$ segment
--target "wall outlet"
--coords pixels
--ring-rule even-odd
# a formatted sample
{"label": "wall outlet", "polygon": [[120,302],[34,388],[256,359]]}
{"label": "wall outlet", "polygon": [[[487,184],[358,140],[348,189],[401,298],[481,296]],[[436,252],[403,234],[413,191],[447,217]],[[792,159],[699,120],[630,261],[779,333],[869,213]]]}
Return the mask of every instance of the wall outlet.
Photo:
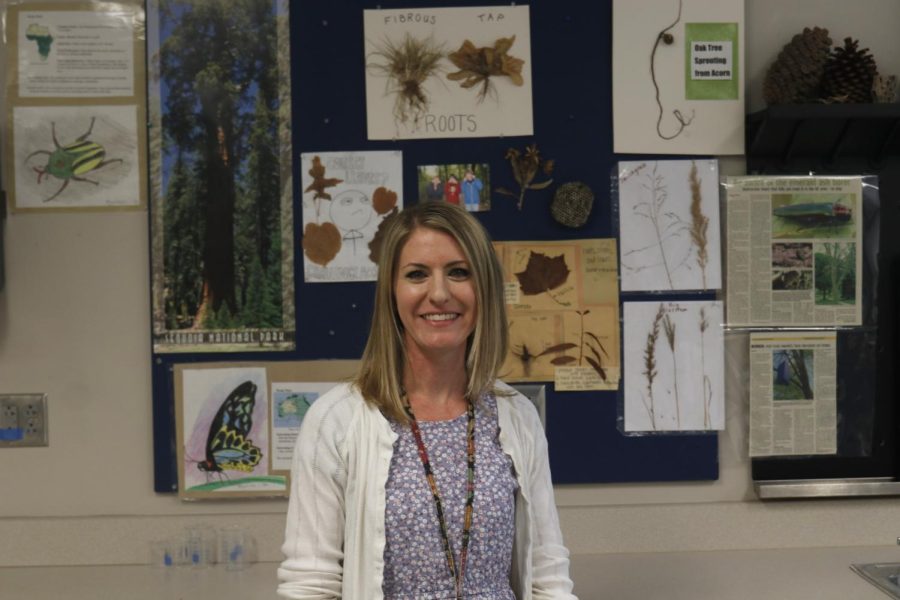
{"label": "wall outlet", "polygon": [[41,446],[47,446],[49,442],[47,412],[47,394],[0,394],[0,447]]}

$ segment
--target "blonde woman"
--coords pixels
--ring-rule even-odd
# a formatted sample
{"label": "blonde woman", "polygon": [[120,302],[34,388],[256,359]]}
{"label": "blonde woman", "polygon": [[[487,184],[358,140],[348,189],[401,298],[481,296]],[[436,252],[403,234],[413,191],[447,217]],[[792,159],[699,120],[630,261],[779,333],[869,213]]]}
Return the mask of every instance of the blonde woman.
{"label": "blonde woman", "polygon": [[508,341],[501,269],[484,228],[462,208],[448,203],[423,203],[401,212],[383,237],[371,330],[355,381],[335,388],[317,400],[306,414],[295,450],[279,593],[286,598],[342,598],[346,600],[467,598],[487,600],[573,599],[568,554],[562,540],[552,490],[545,436],[532,403],[496,378],[507,351]]}

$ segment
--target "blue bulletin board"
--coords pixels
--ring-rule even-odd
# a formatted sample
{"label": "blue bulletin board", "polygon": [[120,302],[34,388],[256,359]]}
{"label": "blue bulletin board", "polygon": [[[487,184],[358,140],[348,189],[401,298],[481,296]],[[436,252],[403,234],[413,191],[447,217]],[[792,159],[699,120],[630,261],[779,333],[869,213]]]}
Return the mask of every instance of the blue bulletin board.
{"label": "blue bulletin board", "polygon": [[[295,238],[296,350],[291,352],[171,355],[153,355],[155,490],[172,492],[177,484],[171,365],[188,361],[356,359],[361,355],[369,325],[374,287],[372,283],[304,283],[303,278],[300,153],[361,150],[402,150],[404,204],[416,203],[417,166],[460,162],[490,164],[492,185],[518,190],[505,155],[507,149],[537,142],[542,156],[555,159],[554,185],[545,190],[531,191],[520,212],[513,198],[493,194],[491,211],[476,213],[496,240],[556,240],[615,237],[617,232],[610,205],[610,172],[618,160],[645,158],[612,154],[611,1],[547,0],[530,2],[531,56],[534,136],[524,137],[379,141],[367,140],[363,9],[378,9],[472,6],[472,2],[449,1],[440,3],[346,0],[290,2]],[[616,392],[555,392],[549,381],[546,388],[546,423],[553,477],[556,484],[704,480],[718,479],[717,438],[716,434],[626,437],[617,429],[618,397]],[[551,217],[549,206],[556,185],[581,180],[593,190],[596,199],[588,223],[579,229],[566,228]]]}

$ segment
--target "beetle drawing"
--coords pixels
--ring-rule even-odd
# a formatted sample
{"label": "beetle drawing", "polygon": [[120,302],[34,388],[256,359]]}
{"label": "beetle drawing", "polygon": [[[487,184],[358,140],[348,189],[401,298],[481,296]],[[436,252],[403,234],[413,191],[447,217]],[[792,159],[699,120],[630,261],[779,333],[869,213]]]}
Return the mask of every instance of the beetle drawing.
{"label": "beetle drawing", "polygon": [[122,163],[123,159],[113,159],[105,160],[106,152],[102,145],[88,139],[91,134],[96,118],[92,117],[88,130],[71,144],[61,145],[58,140],[55,131],[55,123],[51,121],[51,132],[55,149],[51,151],[47,150],[38,150],[28,155],[24,161],[27,166],[29,160],[38,155],[48,155],[46,167],[31,167],[38,174],[37,183],[41,183],[44,176],[52,176],[63,181],[61,187],[51,196],[43,201],[46,202],[53,200],[66,189],[70,181],[84,182],[99,185],[98,181],[87,179],[84,175],[114,163]]}

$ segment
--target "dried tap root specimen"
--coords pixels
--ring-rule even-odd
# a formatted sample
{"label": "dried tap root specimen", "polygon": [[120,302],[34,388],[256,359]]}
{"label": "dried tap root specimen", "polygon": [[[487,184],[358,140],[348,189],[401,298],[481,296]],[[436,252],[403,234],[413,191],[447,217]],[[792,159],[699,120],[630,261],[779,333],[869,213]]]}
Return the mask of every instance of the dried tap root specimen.
{"label": "dried tap root specimen", "polygon": [[419,39],[407,34],[401,44],[388,39],[378,45],[372,55],[376,60],[367,66],[387,78],[386,95],[396,94],[393,112],[396,121],[404,124],[410,122],[415,125],[427,112],[430,101],[424,87],[426,80],[440,71],[440,62],[444,55],[443,48],[431,38]]}
{"label": "dried tap root specimen", "polygon": [[470,88],[482,84],[478,94],[478,101],[481,102],[492,91],[491,77],[508,76],[515,86],[522,86],[524,82],[521,71],[525,61],[508,54],[515,40],[515,35],[508,38],[500,38],[495,41],[493,47],[476,47],[470,40],[465,40],[458,50],[449,54],[447,58],[460,70],[446,75],[451,81],[461,81],[460,86],[464,88]]}

